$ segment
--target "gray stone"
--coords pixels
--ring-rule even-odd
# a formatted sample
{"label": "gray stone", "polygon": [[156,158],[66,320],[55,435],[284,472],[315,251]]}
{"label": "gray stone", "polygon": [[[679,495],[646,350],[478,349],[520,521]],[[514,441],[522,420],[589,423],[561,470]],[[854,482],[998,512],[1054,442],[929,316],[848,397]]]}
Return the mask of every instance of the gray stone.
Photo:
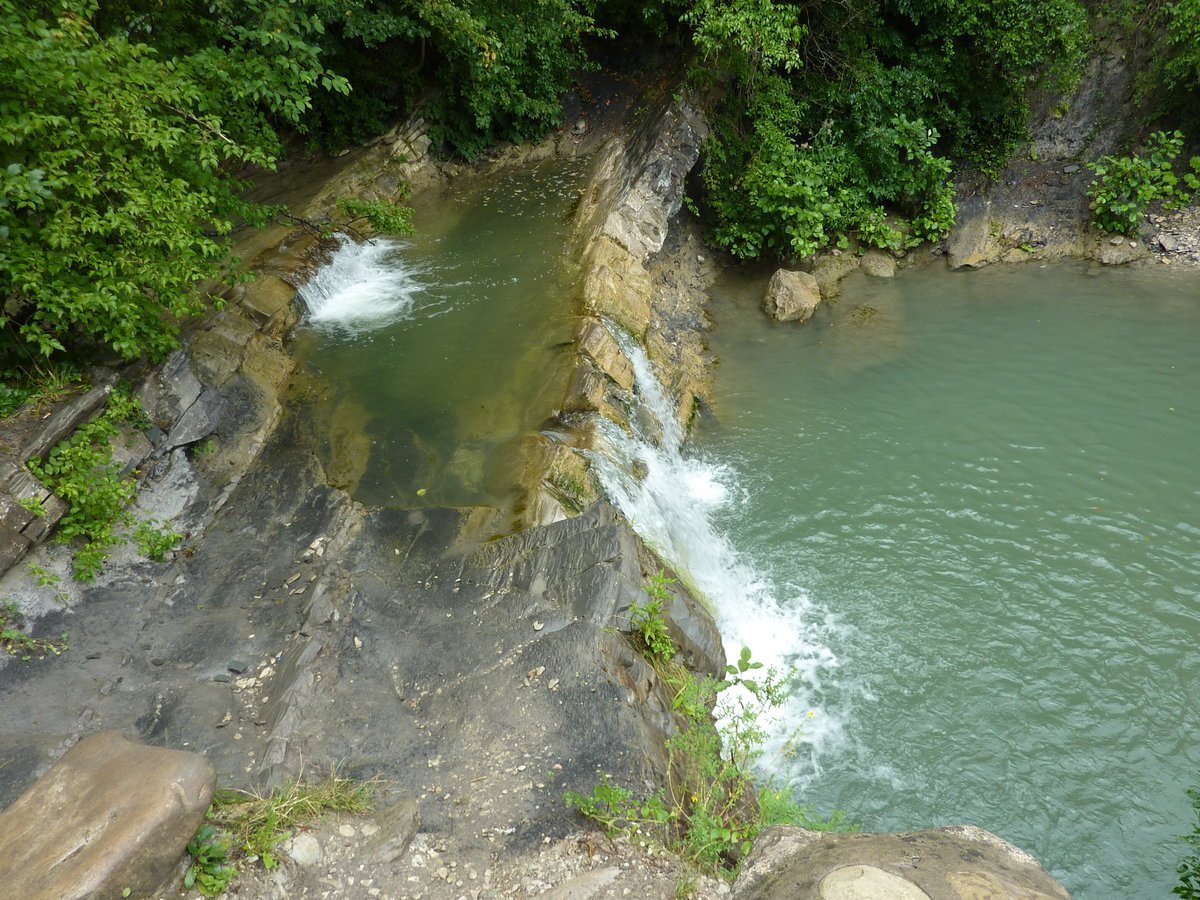
{"label": "gray stone", "polygon": [[927,897],[972,900],[1067,900],[1069,894],[1029,855],[992,834],[974,826],[962,825],[933,830],[907,833],[859,834],[818,833],[788,826],[770,828],[760,834],[733,887],[733,900],[850,900],[884,898],[922,900]]}
{"label": "gray stone", "polygon": [[863,273],[871,277],[888,278],[895,277],[895,259],[889,254],[877,249],[873,249],[866,252],[860,260],[860,268]]}
{"label": "gray stone", "polygon": [[821,900],[879,900],[883,898],[890,900],[929,900],[929,895],[911,883],[900,877],[873,866],[865,865],[853,865],[835,869],[823,878],[819,887]]}
{"label": "gray stone", "polygon": [[299,866],[308,867],[319,865],[322,860],[322,850],[319,842],[311,833],[301,833],[285,843],[284,848],[285,853]]}
{"label": "gray stone", "polygon": [[767,314],[780,321],[797,321],[803,323],[813,315],[821,301],[821,291],[816,278],[808,273],[783,269],[779,269],[771,278],[762,305]]}
{"label": "gray stone", "polygon": [[380,863],[391,863],[403,854],[420,827],[419,807],[414,799],[402,799],[391,804],[380,811],[375,818],[380,829],[365,846],[364,851],[366,855]]}
{"label": "gray stone", "polygon": [[585,872],[561,884],[542,895],[545,900],[589,900],[597,895],[620,877],[622,871],[614,866],[595,869]]}
{"label": "gray stone", "polygon": [[1063,174],[1072,174],[1079,171],[1081,167],[1079,164],[1070,164],[1063,167]]}
{"label": "gray stone", "polygon": [[624,356],[615,340],[602,323],[596,320],[585,320],[581,325],[578,340],[579,349],[593,360],[598,368],[624,390],[632,389],[634,374],[632,364]]}
{"label": "gray stone", "polygon": [[128,741],[112,730],[85,737],[0,816],[0,880],[6,896],[36,898],[119,897],[126,888],[137,897],[152,891],[168,877],[203,818],[215,787],[215,772],[208,760],[198,754],[143,746]]}
{"label": "gray stone", "polygon": [[813,266],[812,276],[816,279],[820,289],[822,298],[827,301],[836,298],[840,291],[840,281],[859,267],[859,260],[852,254],[834,250],[831,254],[822,255]]}
{"label": "gray stone", "polygon": [[1180,244],[1179,240],[1175,235],[1169,234],[1160,234],[1157,239],[1160,246],[1165,252],[1173,252],[1179,249]]}
{"label": "gray stone", "polygon": [[972,197],[960,203],[956,223],[946,241],[946,255],[948,264],[951,269],[980,267],[993,259],[999,246],[991,232],[991,204],[982,198]]}

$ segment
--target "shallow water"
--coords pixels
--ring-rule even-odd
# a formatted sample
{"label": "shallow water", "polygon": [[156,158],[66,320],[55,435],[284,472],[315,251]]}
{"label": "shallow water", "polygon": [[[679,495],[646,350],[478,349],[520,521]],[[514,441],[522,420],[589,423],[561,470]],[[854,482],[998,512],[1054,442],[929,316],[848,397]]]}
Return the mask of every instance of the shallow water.
{"label": "shallow water", "polygon": [[[375,505],[510,505],[521,462],[519,443],[547,416],[558,397],[546,389],[552,384],[562,393],[566,359],[560,348],[571,337],[574,275],[563,259],[568,216],[582,180],[582,164],[557,161],[462,185],[417,204],[415,236],[345,249],[304,292],[313,308],[300,327],[298,353],[303,366],[320,377],[323,411],[332,431],[350,435],[354,471],[347,485],[358,500]],[[328,466],[337,446],[325,446]]]}
{"label": "shallow water", "polygon": [[745,566],[773,597],[797,599],[809,624],[798,651],[810,657],[813,628],[830,653],[825,667],[801,684],[804,699],[787,724],[809,732],[809,751],[771,761],[818,806],[842,808],[869,830],[974,822],[1034,853],[1077,897],[1165,897],[1185,848],[1175,837],[1191,829],[1185,788],[1200,783],[1200,480],[1195,469],[1200,430],[1200,290],[1194,277],[1032,266],[961,274],[918,270],[886,283],[853,276],[840,303],[804,327],[773,324],[755,309],[765,282],[735,274],[715,288],[713,349],[719,355],[717,421],[701,427],[692,453],[723,481],[728,498],[710,517]]}

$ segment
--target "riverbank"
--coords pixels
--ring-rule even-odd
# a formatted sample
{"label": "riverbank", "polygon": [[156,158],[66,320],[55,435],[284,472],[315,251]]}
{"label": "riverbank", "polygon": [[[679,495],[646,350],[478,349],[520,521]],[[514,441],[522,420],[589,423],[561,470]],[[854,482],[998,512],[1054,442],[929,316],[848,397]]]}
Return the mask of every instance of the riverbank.
{"label": "riverbank", "polygon": [[[200,327],[169,367],[148,377],[140,391],[164,436],[148,438],[142,506],[178,521],[189,536],[172,561],[156,565],[119,552],[106,575],[56,609],[29,570],[13,569],[2,586],[17,597],[42,596],[47,628],[71,630],[73,647],[65,656],[0,670],[6,702],[0,723],[5,755],[0,800],[6,800],[81,735],[105,726],[209,755],[225,783],[265,785],[336,762],[357,777],[383,776],[391,786],[386,809],[416,808],[419,822],[394,858],[369,857],[362,822],[320,832],[318,861],[298,848],[283,873],[245,883],[246,897],[323,890],[440,896],[539,890],[581,878],[599,893],[630,889],[661,895],[679,871],[678,861],[629,848],[599,850],[560,805],[563,790],[590,791],[600,769],[626,784],[651,789],[665,777],[664,741],[674,728],[670,693],[619,632],[647,577],[663,566],[611,508],[598,506],[584,451],[592,448],[595,414],[628,425],[633,371],[605,322],[612,319],[644,343],[683,427],[709,406],[713,365],[705,346],[704,290],[718,273],[716,258],[676,218],[704,125],[683,100],[662,98],[628,141],[614,140],[599,152],[592,190],[585,191],[574,224],[585,265],[577,338],[564,352],[575,360],[561,411],[544,433],[531,437],[523,531],[496,541],[492,511],[365,509],[332,485],[310,442],[327,427],[303,401],[290,403],[284,393],[294,374],[284,339],[296,320],[295,287],[318,261],[311,238],[268,231],[251,239],[264,278],[229,293],[232,308]],[[427,155],[411,128],[350,158],[344,183],[370,197],[390,196],[400,176],[379,159]],[[681,588],[671,609],[674,634],[698,671],[721,672],[725,656],[710,615]],[[544,149],[512,152],[501,164],[600,144],[614,135],[572,123]],[[46,547],[35,560],[53,571],[65,571],[62,548]],[[305,215],[318,216],[334,190],[315,190]],[[402,834],[397,811],[365,823]],[[437,169],[424,189],[435,192],[451,173]],[[698,895],[723,893],[721,883],[700,881]],[[423,184],[419,169],[404,176]]]}

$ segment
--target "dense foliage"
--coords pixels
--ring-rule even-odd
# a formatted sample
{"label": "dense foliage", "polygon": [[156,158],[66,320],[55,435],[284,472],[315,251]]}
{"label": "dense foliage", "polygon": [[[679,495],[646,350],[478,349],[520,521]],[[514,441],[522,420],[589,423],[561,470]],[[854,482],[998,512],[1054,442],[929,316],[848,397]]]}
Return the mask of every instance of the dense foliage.
{"label": "dense foliage", "polygon": [[1088,29],[1079,0],[869,0],[865,2],[788,2],[781,0],[700,0],[683,18],[695,27],[695,42],[707,63],[703,70],[720,72],[729,81],[707,152],[704,180],[715,223],[714,240],[740,256],[806,254],[847,233],[868,244],[890,248],[936,236],[953,222],[950,181],[950,158],[968,158],[987,169],[999,165],[1025,131],[1027,89],[1039,79],[1071,77]]}
{"label": "dense foliage", "polygon": [[163,52],[137,38],[160,34],[157,23],[130,4],[114,4],[113,16],[98,16],[95,0],[28,3],[0,0],[0,161],[4,171],[0,201],[0,354],[9,366],[67,349],[101,348],[126,360],[160,355],[173,345],[177,320],[202,308],[197,284],[220,274],[226,251],[221,239],[239,218],[254,218],[254,210],[240,199],[239,184],[224,174],[231,163],[273,164],[277,146],[273,122],[299,121],[314,84],[344,90],[345,82],[323,71],[305,37],[319,31],[320,23],[284,0],[204,3],[214,22],[206,31],[203,17],[186,15],[185,4],[146,4],[149,10],[171,10],[180,17],[172,28],[190,40]]}
{"label": "dense foliage", "polygon": [[[507,0],[73,0],[0,1],[0,372],[44,370],[44,359],[96,351],[126,359],[160,356],[174,344],[177,323],[208,303],[199,286],[228,275],[225,237],[238,222],[259,220],[267,213],[241,200],[241,185],[229,174],[248,164],[270,167],[280,152],[280,128],[298,131],[331,150],[364,139],[398,118],[420,112],[441,150],[471,157],[494,141],[536,138],[558,123],[563,95],[619,31],[621,48],[675,45],[691,53],[694,80],[711,105],[713,133],[706,148],[701,201],[714,242],[740,256],[800,255],[849,238],[891,249],[938,236],[952,223],[951,161],[967,160],[994,171],[1024,134],[1028,88],[1049,79],[1070,80],[1089,38],[1083,0],[542,0],[532,9]],[[1190,110],[1200,85],[1200,0],[1135,5],[1154,42],[1146,89]],[[379,219],[388,226],[411,227],[401,208]]]}
{"label": "dense foliage", "polygon": [[326,19],[327,64],[348,76],[353,87],[349,102],[326,95],[317,98],[316,114],[308,123],[317,138],[332,148],[376,133],[398,109],[410,109],[421,101],[435,140],[446,149],[471,157],[496,140],[520,141],[540,137],[560,122],[562,94],[577,74],[589,65],[584,39],[605,33],[594,24],[595,0],[541,0],[532,8],[512,0],[416,0],[350,0],[332,7]]}
{"label": "dense foliage", "polygon": [[1170,133],[1156,132],[1151,135],[1143,152],[1121,157],[1107,156],[1089,166],[1096,175],[1089,188],[1094,223],[1103,231],[1130,234],[1136,231],[1151,203],[1160,202],[1172,206],[1189,201],[1200,186],[1200,157],[1193,157],[1189,163],[1191,171],[1176,174],[1176,161],[1183,149],[1184,139],[1181,131]]}

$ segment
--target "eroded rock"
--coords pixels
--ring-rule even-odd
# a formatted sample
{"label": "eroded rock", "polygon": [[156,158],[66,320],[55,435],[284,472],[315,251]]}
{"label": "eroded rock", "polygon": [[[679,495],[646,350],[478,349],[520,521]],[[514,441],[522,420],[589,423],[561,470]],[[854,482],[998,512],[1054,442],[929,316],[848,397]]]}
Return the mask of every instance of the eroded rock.
{"label": "eroded rock", "polygon": [[805,322],[814,314],[821,301],[821,289],[815,277],[805,272],[781,269],[772,276],[762,303],[764,311],[777,320]]}
{"label": "eroded rock", "polygon": [[0,883],[6,896],[36,898],[120,897],[127,888],[136,896],[153,890],[169,875],[204,817],[215,786],[216,772],[209,761],[199,754],[144,746],[128,741],[115,731],[102,731],[81,740],[0,816]]}
{"label": "eroded rock", "polygon": [[960,204],[956,224],[946,241],[946,256],[948,265],[952,269],[979,267],[993,260],[999,246],[993,234],[990,214],[991,204],[980,198],[969,198]]}
{"label": "eroded rock", "polygon": [[862,272],[870,277],[887,278],[895,277],[895,258],[881,250],[873,249],[867,251],[860,260],[859,266]]}
{"label": "eroded rock", "polygon": [[851,900],[880,898],[918,900],[928,897],[982,900],[1068,900],[1067,891],[1029,855],[987,831],[974,826],[964,825],[910,833],[854,834],[818,833],[787,826],[768,829],[759,836],[734,885],[733,900]]}

